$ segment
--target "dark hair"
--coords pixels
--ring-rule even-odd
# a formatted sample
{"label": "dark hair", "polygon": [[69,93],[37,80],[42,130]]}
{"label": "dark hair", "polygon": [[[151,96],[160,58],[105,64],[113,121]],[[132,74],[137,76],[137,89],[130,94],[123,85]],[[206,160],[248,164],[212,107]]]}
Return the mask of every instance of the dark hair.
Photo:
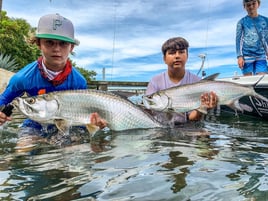
{"label": "dark hair", "polygon": [[175,38],[171,38],[166,41],[162,46],[162,52],[164,56],[168,50],[181,50],[186,49],[188,53],[188,50],[189,44],[187,40],[181,37],[173,37]]}
{"label": "dark hair", "polygon": [[[40,43],[41,39],[42,38],[38,38],[34,36],[28,39],[28,43],[32,44],[33,45],[34,44],[38,46],[40,46],[41,42]],[[72,50],[71,55],[75,55],[75,52],[73,51]]]}
{"label": "dark hair", "polygon": [[260,5],[260,0],[243,0],[243,5],[246,5],[244,4],[252,1],[257,1]]}

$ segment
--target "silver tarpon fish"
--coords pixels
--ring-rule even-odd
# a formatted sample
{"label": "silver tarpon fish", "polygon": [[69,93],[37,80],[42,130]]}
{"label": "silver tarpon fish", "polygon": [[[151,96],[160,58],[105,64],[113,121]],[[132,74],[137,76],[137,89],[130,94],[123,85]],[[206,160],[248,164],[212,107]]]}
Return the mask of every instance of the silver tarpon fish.
{"label": "silver tarpon fish", "polygon": [[27,97],[25,98],[21,97],[17,98],[13,101],[13,105],[23,114],[29,118],[40,123],[47,124],[54,123],[58,128],[58,129],[64,132],[72,125],[86,125],[90,133],[94,133],[99,129],[90,123],[90,114],[96,112],[107,121],[109,130],[119,131],[131,129],[145,128],[152,128],[163,127],[163,125],[156,120],[149,114],[128,100],[111,92],[86,89],[84,90],[72,90],[52,92],[47,94],[40,95],[33,97]]}
{"label": "silver tarpon fish", "polygon": [[239,99],[244,96],[253,96],[260,99],[268,102],[267,98],[255,92],[253,87],[241,85],[240,84],[224,81],[220,81],[202,80],[192,84],[188,84],[169,88],[164,90],[159,91],[149,95],[143,96],[143,102],[144,106],[148,109],[152,109],[157,111],[181,113],[190,111],[196,109],[203,113],[206,113],[206,109],[201,104],[200,98],[203,93],[209,93],[212,91],[216,93],[218,100],[218,105],[226,105],[235,110],[243,111],[245,110],[249,111],[253,109],[249,106],[240,104]]}

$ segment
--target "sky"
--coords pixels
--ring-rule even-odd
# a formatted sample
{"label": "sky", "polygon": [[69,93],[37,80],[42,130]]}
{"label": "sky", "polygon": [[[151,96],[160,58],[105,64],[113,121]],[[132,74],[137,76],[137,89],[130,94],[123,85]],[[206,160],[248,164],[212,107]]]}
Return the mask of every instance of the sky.
{"label": "sky", "polygon": [[[162,60],[161,46],[169,38],[180,36],[188,40],[190,45],[189,52],[189,56],[186,68],[192,72],[197,74],[202,64],[201,57],[205,55],[204,68],[203,68],[207,75],[215,73],[220,73],[220,77],[224,77],[233,76],[234,74],[241,75],[241,72],[237,65],[235,49],[235,34],[237,21],[246,15],[246,11],[243,7],[242,0],[204,0],[202,1],[192,0],[76,0],[3,0],[2,10],[6,11],[8,17],[25,19],[32,27],[37,27],[39,18],[44,15],[54,13],[58,13],[69,19],[73,22],[75,29],[75,37],[80,41],[80,45],[74,48],[75,56],[70,56],[73,61],[79,66],[89,70],[93,70],[97,73],[96,80],[117,81],[142,81],[147,82],[155,75],[168,69]],[[265,16],[268,9],[268,1],[262,1],[258,13]]]}

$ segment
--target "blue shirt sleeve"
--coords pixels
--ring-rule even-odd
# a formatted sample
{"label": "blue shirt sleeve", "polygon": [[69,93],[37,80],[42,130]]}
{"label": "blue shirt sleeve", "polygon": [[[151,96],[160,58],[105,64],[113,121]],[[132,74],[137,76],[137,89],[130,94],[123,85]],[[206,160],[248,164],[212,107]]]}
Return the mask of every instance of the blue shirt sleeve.
{"label": "blue shirt sleeve", "polygon": [[236,32],[236,50],[237,58],[241,56],[243,56],[242,49],[242,41],[241,43],[243,35],[242,33],[243,33],[242,19],[237,23]]}

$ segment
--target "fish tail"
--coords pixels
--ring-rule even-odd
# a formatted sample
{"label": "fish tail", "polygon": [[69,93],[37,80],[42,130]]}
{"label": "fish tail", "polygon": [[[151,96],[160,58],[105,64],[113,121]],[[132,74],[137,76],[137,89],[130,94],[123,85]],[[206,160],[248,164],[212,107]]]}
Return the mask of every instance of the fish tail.
{"label": "fish tail", "polygon": [[254,109],[250,106],[246,104],[239,103],[239,104],[243,111],[252,112],[253,110]]}
{"label": "fish tail", "polygon": [[244,111],[243,108],[241,108],[238,100],[237,100],[233,102],[227,105],[227,106],[237,112],[238,111],[244,112],[242,111]]}

